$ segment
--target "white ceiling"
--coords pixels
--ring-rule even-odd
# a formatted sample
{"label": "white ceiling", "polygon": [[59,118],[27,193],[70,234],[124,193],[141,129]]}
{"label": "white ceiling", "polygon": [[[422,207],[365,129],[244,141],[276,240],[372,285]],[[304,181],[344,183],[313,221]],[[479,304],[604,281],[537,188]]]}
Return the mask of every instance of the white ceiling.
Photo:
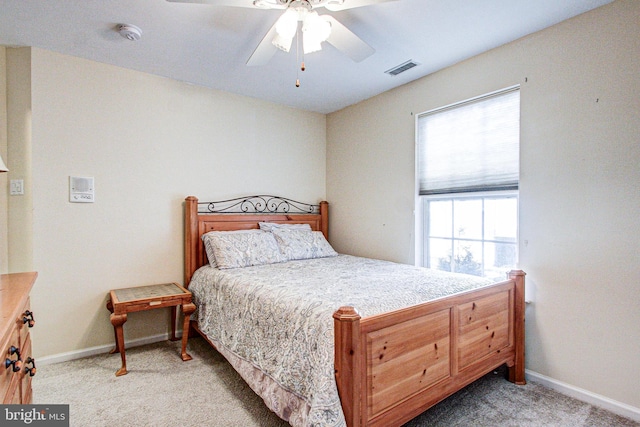
{"label": "white ceiling", "polygon": [[[267,66],[250,67],[245,64],[257,45],[282,12],[278,11],[170,2],[163,0],[0,0],[0,45],[36,47],[119,66],[320,113],[329,113],[424,76],[478,54],[610,2],[613,0],[400,0],[331,13],[338,20],[376,49],[376,53],[357,64],[331,46],[324,42],[323,50],[306,56],[306,71],[298,73],[302,86],[295,88],[297,69],[295,53],[277,52]],[[139,26],[143,32],[141,40],[134,42],[121,37],[115,28],[124,23]],[[397,76],[388,76],[385,71],[408,60],[417,61],[420,65]],[[330,12],[319,8],[320,14]]]}

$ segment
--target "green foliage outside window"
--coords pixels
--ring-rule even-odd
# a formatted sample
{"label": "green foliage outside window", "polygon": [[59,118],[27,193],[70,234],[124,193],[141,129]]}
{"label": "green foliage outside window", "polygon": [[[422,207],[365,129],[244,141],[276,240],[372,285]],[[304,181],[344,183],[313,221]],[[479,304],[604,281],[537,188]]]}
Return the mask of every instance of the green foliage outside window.
{"label": "green foliage outside window", "polygon": [[454,260],[455,267],[452,268],[452,257],[450,256],[439,258],[438,265],[438,269],[442,270],[468,274],[479,276],[483,276],[481,263],[477,262],[473,259],[473,255],[468,247],[462,247],[460,252],[457,253]]}

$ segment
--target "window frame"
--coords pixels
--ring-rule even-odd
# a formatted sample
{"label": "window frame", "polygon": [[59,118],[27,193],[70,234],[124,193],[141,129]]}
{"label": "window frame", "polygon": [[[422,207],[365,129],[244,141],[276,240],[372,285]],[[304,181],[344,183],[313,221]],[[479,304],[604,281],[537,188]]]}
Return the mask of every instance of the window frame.
{"label": "window frame", "polygon": [[[415,236],[420,237],[415,240],[415,265],[430,267],[429,238],[429,214],[426,201],[443,200],[477,199],[498,198],[516,198],[516,235],[514,244],[515,250],[514,268],[519,261],[519,246],[520,238],[519,219],[520,215],[519,196],[519,183],[516,188],[479,191],[457,192],[424,195],[420,195],[420,155],[421,149],[420,145],[419,120],[426,115],[436,114],[441,111],[447,111],[454,108],[505,94],[515,91],[521,93],[520,85],[515,85],[430,110],[415,115],[415,196],[416,200],[415,219]],[[464,241],[479,242],[483,245],[482,269],[483,277],[485,273],[485,243],[512,243],[484,239],[485,215],[483,207],[482,220],[482,239],[460,239],[452,235],[451,239],[453,245],[457,241]],[[517,103],[520,113],[521,111],[521,103]],[[520,141],[518,141],[518,153],[520,152]],[[519,132],[521,132],[521,124],[519,123]],[[520,174],[518,171],[518,183]],[[454,214],[452,210],[452,221]],[[518,163],[520,162],[518,154]]]}
{"label": "window frame", "polygon": [[[482,256],[481,265],[483,277],[486,277],[485,259],[485,243],[509,244],[513,244],[515,251],[515,257],[514,264],[518,264],[519,258],[519,220],[519,190],[502,190],[500,191],[491,191],[472,193],[457,193],[430,195],[418,195],[420,230],[419,256],[417,258],[417,264],[424,267],[437,269],[437,266],[431,266],[430,239],[434,238],[451,241],[452,249],[455,247],[455,242],[473,242],[480,243],[482,247]],[[457,238],[453,229],[450,237],[435,236],[430,234],[429,226],[430,220],[430,212],[427,206],[428,203],[434,201],[452,201],[452,203],[458,200],[474,200],[477,199],[482,199],[483,206],[482,215],[481,238]],[[485,213],[484,204],[486,199],[511,199],[515,197],[516,209],[516,219],[515,242],[510,242],[501,240],[489,239],[485,238]],[[454,221],[455,211],[452,210],[451,226],[454,227]],[[452,251],[452,255],[455,255],[455,250]]]}

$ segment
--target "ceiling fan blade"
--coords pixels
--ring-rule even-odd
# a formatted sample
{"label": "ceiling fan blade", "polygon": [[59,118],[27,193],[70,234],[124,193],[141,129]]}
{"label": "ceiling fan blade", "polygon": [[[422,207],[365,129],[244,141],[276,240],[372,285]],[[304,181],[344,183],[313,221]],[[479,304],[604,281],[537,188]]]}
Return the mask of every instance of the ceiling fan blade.
{"label": "ceiling fan blade", "polygon": [[333,3],[329,3],[325,5],[325,9],[332,11],[338,11],[360,7],[365,6],[387,2],[392,1],[398,1],[396,0],[343,0],[342,4]]}
{"label": "ceiling fan blade", "polygon": [[182,3],[205,4],[219,6],[244,7],[249,8],[253,8],[257,7],[253,4],[253,0],[165,0],[169,2]]}
{"label": "ceiling fan blade", "polygon": [[330,15],[323,15],[320,17],[326,20],[331,24],[331,32],[329,37],[326,41],[351,58],[354,62],[360,62],[374,53],[376,49],[374,49]]}
{"label": "ceiling fan blade", "polygon": [[256,48],[247,62],[247,66],[257,66],[266,65],[270,60],[278,49],[272,42],[276,34],[276,24],[274,24],[263,38]]}

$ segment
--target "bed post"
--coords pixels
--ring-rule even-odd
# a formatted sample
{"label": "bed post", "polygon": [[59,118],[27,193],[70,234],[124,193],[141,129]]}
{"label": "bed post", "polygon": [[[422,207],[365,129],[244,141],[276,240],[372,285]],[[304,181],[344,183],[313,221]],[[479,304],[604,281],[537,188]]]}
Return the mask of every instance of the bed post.
{"label": "bed post", "polygon": [[185,215],[184,222],[185,228],[184,239],[184,286],[188,287],[191,277],[197,268],[198,257],[196,240],[198,239],[198,224],[197,220],[198,212],[198,200],[195,196],[190,196],[185,199]]}
{"label": "bed post", "polygon": [[320,207],[321,222],[320,227],[321,227],[320,232],[321,230],[327,240],[329,239],[328,232],[328,202],[324,201],[321,201],[319,205]]}
{"label": "bed post", "polygon": [[347,426],[352,427],[359,427],[361,423],[361,403],[362,373],[362,364],[360,356],[360,316],[353,307],[345,306],[336,311],[333,315],[334,321],[335,345],[335,374],[337,386]]}
{"label": "bed post", "polygon": [[524,358],[525,344],[525,273],[521,270],[513,270],[508,273],[509,279],[515,281],[515,320],[514,324],[515,334],[515,358],[514,365],[510,367],[508,371],[509,381],[519,385],[526,385],[525,374],[525,360]]}

